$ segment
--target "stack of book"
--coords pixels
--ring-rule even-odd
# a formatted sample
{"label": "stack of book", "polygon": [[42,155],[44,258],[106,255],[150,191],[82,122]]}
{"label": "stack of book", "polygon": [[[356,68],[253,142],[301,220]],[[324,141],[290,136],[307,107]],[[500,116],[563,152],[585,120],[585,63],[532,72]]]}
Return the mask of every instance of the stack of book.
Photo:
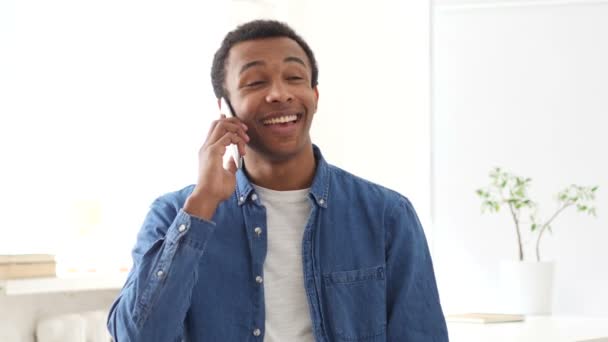
{"label": "stack of book", "polygon": [[0,279],[17,279],[26,278],[49,277],[56,277],[56,261],[54,255],[44,254],[23,254],[21,255],[0,255]]}

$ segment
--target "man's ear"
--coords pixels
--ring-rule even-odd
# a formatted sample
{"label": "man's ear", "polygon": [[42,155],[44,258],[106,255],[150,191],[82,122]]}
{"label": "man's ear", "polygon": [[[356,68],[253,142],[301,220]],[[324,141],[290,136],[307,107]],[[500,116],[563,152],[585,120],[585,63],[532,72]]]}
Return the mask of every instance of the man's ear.
{"label": "man's ear", "polygon": [[319,97],[319,93],[318,86],[315,86],[313,90],[314,90],[315,96],[315,111],[316,113]]}
{"label": "man's ear", "polygon": [[218,109],[221,109],[221,100],[219,97],[217,100]]}

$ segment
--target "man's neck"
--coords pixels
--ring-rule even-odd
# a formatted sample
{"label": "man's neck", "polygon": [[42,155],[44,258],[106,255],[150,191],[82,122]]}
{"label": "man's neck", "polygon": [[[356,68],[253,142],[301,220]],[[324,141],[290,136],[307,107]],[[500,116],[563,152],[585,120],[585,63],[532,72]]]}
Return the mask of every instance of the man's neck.
{"label": "man's neck", "polygon": [[312,147],[310,145],[292,158],[286,160],[278,161],[271,160],[257,153],[250,151],[245,155],[245,165],[248,176],[251,182],[262,187],[274,190],[282,191],[295,190],[309,188],[311,185],[315,174],[316,164]]}

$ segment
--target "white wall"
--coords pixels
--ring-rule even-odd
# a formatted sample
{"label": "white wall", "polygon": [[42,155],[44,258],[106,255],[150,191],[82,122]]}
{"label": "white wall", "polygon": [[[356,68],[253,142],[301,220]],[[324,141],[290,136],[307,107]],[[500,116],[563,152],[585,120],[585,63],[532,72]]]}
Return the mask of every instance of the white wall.
{"label": "white wall", "polygon": [[[10,212],[0,232],[7,231],[31,211],[25,205],[35,192],[38,201],[50,204],[36,209],[39,214],[47,218],[47,228],[37,230],[33,225],[10,233],[0,244],[0,252],[25,253],[30,246],[38,251],[55,252],[70,236],[70,209],[73,201],[99,200],[104,217],[102,238],[112,240],[115,236],[128,234],[119,247],[123,250],[129,249],[149,204],[158,195],[196,181],[196,152],[217,112],[210,84],[209,73],[212,56],[223,35],[237,23],[246,19],[274,17],[288,22],[307,39],[317,55],[320,69],[320,102],[312,133],[314,142],[320,145],[329,161],[362,176],[397,190],[412,199],[424,223],[428,221],[430,210],[430,60],[430,4],[428,0],[363,2],[307,0],[281,1],[218,1],[213,7],[199,2],[161,3],[151,4],[138,0],[97,3],[63,0],[52,5],[40,0],[19,2],[12,11],[13,26],[0,31],[0,107],[3,123],[0,128],[0,153],[8,168],[3,168],[0,185],[9,195],[0,196],[0,204]],[[44,237],[25,246],[18,242],[35,233]],[[230,26],[224,21],[228,12],[233,17]]]}
{"label": "white wall", "polygon": [[[74,245],[74,232],[69,211],[77,201],[95,200],[100,202],[104,218],[97,240],[113,240],[117,251],[129,251],[149,205],[155,197],[193,182],[196,178],[198,149],[217,110],[209,78],[212,56],[227,28],[224,8],[204,2],[186,1],[173,3],[136,0],[111,0],[102,2],[71,0],[49,2],[40,0],[24,0],[5,3],[0,8],[0,119],[0,151],[2,167],[0,171],[0,203],[2,214],[0,253],[62,252]],[[34,214],[45,219],[44,224],[23,224],[23,218]],[[98,251],[98,242],[87,248]],[[40,239],[28,239],[35,234]]]}
{"label": "white wall", "polygon": [[[507,213],[480,215],[480,202],[473,191],[488,183],[487,172],[494,166],[503,166],[521,175],[533,178],[531,195],[541,203],[541,214],[546,217],[556,207],[551,195],[571,183],[600,186],[597,204],[598,217],[594,218],[571,211],[565,213],[553,224],[554,234],[543,241],[543,256],[557,262],[554,312],[561,314],[608,314],[608,274],[605,270],[608,262],[608,162],[606,156],[608,117],[608,63],[608,3],[600,1],[556,2],[552,1],[532,2],[528,5],[504,6],[510,1],[502,1],[503,6],[438,6],[434,12],[434,112],[435,246],[437,270],[445,311],[496,310],[498,302],[498,260],[516,258],[515,232]],[[528,236],[525,248],[531,258],[533,245]]]}

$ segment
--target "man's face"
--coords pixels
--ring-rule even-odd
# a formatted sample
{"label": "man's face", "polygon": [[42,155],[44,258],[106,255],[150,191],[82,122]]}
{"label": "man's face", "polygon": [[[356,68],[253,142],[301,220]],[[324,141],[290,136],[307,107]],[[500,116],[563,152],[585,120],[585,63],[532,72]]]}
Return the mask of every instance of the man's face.
{"label": "man's face", "polygon": [[247,125],[250,139],[248,147],[272,160],[287,160],[311,144],[309,132],[313,117],[317,107],[318,95],[317,89],[311,87],[311,69],[309,61],[303,49],[293,40],[283,37],[240,42],[232,47],[227,60],[225,86],[228,91],[231,103],[237,117]]}

